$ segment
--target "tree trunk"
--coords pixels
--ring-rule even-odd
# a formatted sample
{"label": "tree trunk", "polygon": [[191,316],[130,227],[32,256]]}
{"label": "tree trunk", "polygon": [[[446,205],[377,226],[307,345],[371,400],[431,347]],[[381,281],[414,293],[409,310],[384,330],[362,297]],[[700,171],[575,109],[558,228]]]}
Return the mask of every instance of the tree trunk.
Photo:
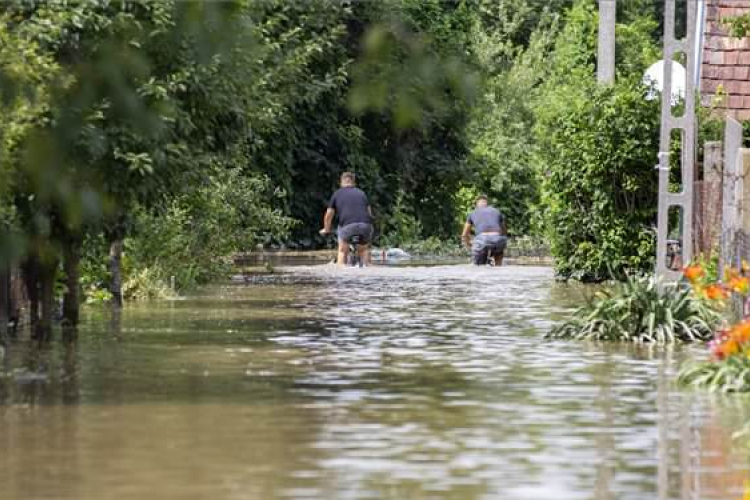
{"label": "tree trunk", "polygon": [[112,301],[114,308],[122,308],[123,304],[122,289],[121,263],[123,247],[123,242],[122,238],[118,238],[110,243],[110,261],[111,283],[110,291],[113,297]]}
{"label": "tree trunk", "polygon": [[8,328],[11,315],[10,304],[10,276],[9,267],[5,265],[0,265],[0,343],[5,342],[8,336]]}
{"label": "tree trunk", "polygon": [[79,269],[81,254],[81,240],[76,237],[66,239],[63,249],[63,264],[66,277],[66,286],[67,290],[63,298],[63,318],[65,326],[75,328],[79,322],[80,298],[80,269]]}
{"label": "tree trunk", "polygon": [[29,301],[29,319],[32,336],[36,337],[39,319],[39,262],[37,258],[33,256],[28,256],[23,262],[21,266],[22,275],[27,292]]}
{"label": "tree trunk", "polygon": [[37,336],[39,341],[47,341],[51,340],[52,332],[52,325],[56,310],[54,296],[55,281],[57,273],[57,259],[50,262],[44,263],[41,267],[40,279],[41,285],[41,317],[38,329],[39,332]]}

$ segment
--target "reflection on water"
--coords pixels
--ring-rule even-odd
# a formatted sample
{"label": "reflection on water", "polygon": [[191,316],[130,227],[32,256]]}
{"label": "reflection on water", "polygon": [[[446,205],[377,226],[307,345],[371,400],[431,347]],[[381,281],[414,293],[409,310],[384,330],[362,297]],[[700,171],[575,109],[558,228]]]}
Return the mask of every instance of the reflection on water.
{"label": "reflection on water", "polygon": [[11,346],[0,369],[0,480],[4,500],[61,499],[299,499],[342,500],[689,499],[741,499],[743,481],[750,476],[744,454],[732,446],[731,434],[741,427],[750,405],[740,398],[720,399],[676,391],[671,383],[682,350],[542,341],[543,333],[588,293],[581,287],[554,283],[549,269],[528,267],[478,269],[466,266],[348,269],[317,266],[254,279],[248,284],[208,288],[184,301],[131,306],[115,320],[103,311],[89,310],[78,345],[34,350],[23,344]]}

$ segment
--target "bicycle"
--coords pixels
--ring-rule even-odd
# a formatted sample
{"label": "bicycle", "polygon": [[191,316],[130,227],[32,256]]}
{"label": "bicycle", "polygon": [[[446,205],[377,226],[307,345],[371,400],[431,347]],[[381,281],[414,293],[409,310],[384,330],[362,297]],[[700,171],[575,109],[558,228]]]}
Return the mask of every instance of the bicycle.
{"label": "bicycle", "polygon": [[[355,235],[350,238],[349,243],[349,253],[347,257],[346,265],[352,267],[364,267],[364,263],[361,258],[359,254],[359,246],[364,244],[363,237],[359,235]],[[329,236],[330,233],[325,233],[321,230],[321,235]],[[329,242],[331,240],[327,238]],[[335,264],[335,258],[334,261]]]}
{"label": "bicycle", "polygon": [[[499,265],[496,263],[495,256],[496,254],[500,256],[504,255],[504,250],[501,251],[497,249],[497,247],[492,246],[486,247],[487,256],[481,260],[485,261],[481,264],[478,264],[475,260],[473,255],[470,260],[472,263],[489,267],[496,267]],[[470,251],[474,252],[473,251],[470,247]]]}

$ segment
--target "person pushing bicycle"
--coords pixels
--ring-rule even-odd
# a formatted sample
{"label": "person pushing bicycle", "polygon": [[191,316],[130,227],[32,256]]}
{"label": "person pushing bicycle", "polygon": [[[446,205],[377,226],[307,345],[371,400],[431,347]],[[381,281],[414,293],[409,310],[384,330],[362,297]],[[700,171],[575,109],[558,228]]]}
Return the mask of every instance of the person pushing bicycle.
{"label": "person pushing bicycle", "polygon": [[373,236],[372,210],[366,195],[362,190],[356,187],[356,176],[350,172],[345,172],[341,175],[340,187],[332,196],[324,216],[323,227],[320,231],[321,235],[331,234],[334,217],[338,216],[338,247],[337,264],[344,267],[348,260],[350,239],[359,235],[360,241],[358,248],[360,260],[365,266],[370,264],[369,244]]}

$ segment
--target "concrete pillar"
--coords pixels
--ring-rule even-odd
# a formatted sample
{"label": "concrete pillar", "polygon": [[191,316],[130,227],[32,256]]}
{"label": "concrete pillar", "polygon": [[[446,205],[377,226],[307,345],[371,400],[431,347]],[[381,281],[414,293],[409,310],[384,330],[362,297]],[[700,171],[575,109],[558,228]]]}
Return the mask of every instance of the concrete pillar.
{"label": "concrete pillar", "polygon": [[[746,240],[750,234],[750,149],[741,148],[738,153],[737,161],[739,162],[738,169],[742,174],[742,191],[741,204],[739,213],[741,218],[740,226]],[[742,248],[740,259],[750,259],[750,248]]]}
{"label": "concrete pillar", "polygon": [[723,168],[722,163],[722,145],[720,141],[711,141],[704,144],[703,179],[703,191],[701,195],[700,220],[700,236],[701,244],[698,250],[707,255],[719,250],[721,231],[722,183]]}
{"label": "concrete pillar", "polygon": [[722,271],[725,266],[734,267],[739,266],[738,239],[742,225],[741,208],[744,191],[741,167],[739,160],[739,153],[741,149],[743,132],[741,123],[731,117],[727,117],[724,136],[723,189],[721,251],[721,265]]}
{"label": "concrete pillar", "polygon": [[598,45],[597,74],[597,81],[603,85],[613,84],[615,80],[615,56],[616,52],[615,45],[616,14],[617,0],[599,0],[599,22]]}
{"label": "concrete pillar", "polygon": [[[697,126],[696,128],[695,99],[689,97],[685,101],[685,110],[683,116],[675,116],[671,105],[672,85],[672,65],[676,52],[684,52],[687,57],[687,78],[685,96],[693,96],[695,91],[695,76],[698,70],[695,55],[696,49],[695,45],[696,29],[689,28],[687,40],[677,40],[675,36],[675,0],[665,0],[664,57],[664,82],[663,89],[659,161],[659,195],[656,275],[669,280],[678,280],[681,274],[667,267],[667,247],[669,216],[670,208],[677,207],[682,209],[680,237],[682,245],[682,263],[689,263],[693,257],[693,228],[696,143]],[[682,168],[682,191],[678,193],[670,193],[670,157],[672,134],[674,130],[681,130]],[[687,2],[687,26],[692,27],[696,24],[697,6],[696,2]]]}

